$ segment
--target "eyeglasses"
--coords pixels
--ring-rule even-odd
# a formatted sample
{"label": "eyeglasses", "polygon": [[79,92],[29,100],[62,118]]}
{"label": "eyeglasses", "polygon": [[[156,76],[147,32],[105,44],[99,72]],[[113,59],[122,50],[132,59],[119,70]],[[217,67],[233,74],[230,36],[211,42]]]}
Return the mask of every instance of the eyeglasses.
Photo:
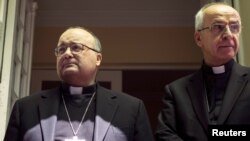
{"label": "eyeglasses", "polygon": [[225,31],[225,30],[228,24],[231,33],[236,34],[240,32],[240,28],[241,28],[240,24],[237,22],[235,23],[231,23],[227,24],[223,23],[215,23],[210,26],[211,27],[207,27],[197,30],[200,32],[204,30],[209,29],[212,33],[217,35]]}
{"label": "eyeglasses", "polygon": [[80,53],[87,48],[88,49],[89,49],[95,52],[99,53],[100,51],[97,50],[89,47],[85,45],[78,43],[72,43],[74,44],[66,45],[63,44],[55,48],[55,54],[56,56],[60,56],[66,52],[69,47],[71,52],[71,53],[76,54]]}

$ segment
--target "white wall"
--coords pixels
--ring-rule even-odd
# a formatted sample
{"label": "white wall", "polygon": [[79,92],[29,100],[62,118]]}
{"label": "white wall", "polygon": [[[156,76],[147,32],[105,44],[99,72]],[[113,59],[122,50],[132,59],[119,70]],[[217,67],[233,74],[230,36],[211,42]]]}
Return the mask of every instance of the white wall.
{"label": "white wall", "polygon": [[4,135],[8,120],[8,116],[10,111],[10,99],[12,79],[12,73],[13,67],[12,69],[13,59],[14,45],[13,41],[15,34],[15,27],[16,21],[15,23],[16,17],[16,11],[17,1],[10,0],[9,2],[8,9],[7,22],[6,27],[6,31],[4,45],[3,60],[3,64],[2,77],[0,85],[0,114],[1,112],[0,124],[1,128],[0,129],[0,140],[3,140]]}
{"label": "white wall", "polygon": [[241,45],[239,55],[239,61],[242,65],[249,66],[250,66],[250,39],[249,41],[250,33],[250,18],[249,9],[250,1],[248,0],[234,0],[235,6],[238,10],[241,16],[242,22],[242,28],[241,41]]}

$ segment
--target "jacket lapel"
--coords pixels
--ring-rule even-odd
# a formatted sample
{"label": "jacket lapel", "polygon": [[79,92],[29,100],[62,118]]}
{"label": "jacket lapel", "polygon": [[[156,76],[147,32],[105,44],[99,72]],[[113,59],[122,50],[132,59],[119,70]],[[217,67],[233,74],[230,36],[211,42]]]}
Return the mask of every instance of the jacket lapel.
{"label": "jacket lapel", "polygon": [[200,122],[204,128],[207,133],[208,130],[208,125],[209,121],[208,116],[208,107],[206,97],[206,91],[204,87],[204,84],[202,75],[202,71],[200,70],[191,77],[190,82],[187,87],[187,90],[192,102],[194,110]]}
{"label": "jacket lapel", "polygon": [[218,124],[223,124],[227,118],[235,104],[238,98],[242,92],[242,91],[246,85],[248,81],[247,80],[248,72],[243,69],[243,67],[236,63],[235,62],[230,76],[226,90],[223,101],[220,114],[218,118]]}
{"label": "jacket lapel", "polygon": [[60,97],[59,90],[60,89],[53,89],[53,90],[46,93],[42,95],[42,99],[40,103],[39,104],[39,108],[41,127],[44,140],[45,141],[54,141],[54,137],[55,127],[57,119],[57,115],[59,104]]}
{"label": "jacket lapel", "polygon": [[111,121],[113,118],[118,107],[118,105],[116,99],[116,95],[103,88],[98,85],[97,92],[96,111],[95,124],[94,141],[102,141],[104,138],[107,132],[109,127],[110,127]]}

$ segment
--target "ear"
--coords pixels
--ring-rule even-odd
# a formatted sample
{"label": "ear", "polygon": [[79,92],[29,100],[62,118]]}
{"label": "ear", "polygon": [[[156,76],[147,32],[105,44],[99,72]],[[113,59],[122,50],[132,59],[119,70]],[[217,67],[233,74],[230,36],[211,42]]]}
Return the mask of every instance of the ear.
{"label": "ear", "polygon": [[202,46],[202,40],[200,32],[197,32],[197,30],[194,34],[194,38],[197,45],[200,47]]}
{"label": "ear", "polygon": [[97,53],[97,57],[96,55],[97,59],[96,64],[98,66],[100,66],[102,59],[102,54],[101,53]]}

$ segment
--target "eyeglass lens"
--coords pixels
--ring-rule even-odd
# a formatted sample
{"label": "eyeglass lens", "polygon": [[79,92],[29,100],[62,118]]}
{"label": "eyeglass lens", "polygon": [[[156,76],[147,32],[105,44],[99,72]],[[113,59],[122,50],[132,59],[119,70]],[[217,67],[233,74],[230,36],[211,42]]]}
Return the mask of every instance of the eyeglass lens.
{"label": "eyeglass lens", "polygon": [[70,51],[73,53],[78,53],[82,51],[84,49],[82,45],[78,44],[72,44],[68,46],[64,45],[60,45],[60,46],[56,48],[56,53],[59,55],[63,54],[68,50],[66,49],[70,48]]}
{"label": "eyeglass lens", "polygon": [[[211,28],[211,31],[216,34],[218,34],[226,30],[224,29],[227,27],[227,24],[223,24],[215,23],[217,24],[213,24]],[[233,33],[239,33],[240,29],[240,25],[237,23],[230,23],[232,24],[228,24],[229,26],[230,32]]]}

